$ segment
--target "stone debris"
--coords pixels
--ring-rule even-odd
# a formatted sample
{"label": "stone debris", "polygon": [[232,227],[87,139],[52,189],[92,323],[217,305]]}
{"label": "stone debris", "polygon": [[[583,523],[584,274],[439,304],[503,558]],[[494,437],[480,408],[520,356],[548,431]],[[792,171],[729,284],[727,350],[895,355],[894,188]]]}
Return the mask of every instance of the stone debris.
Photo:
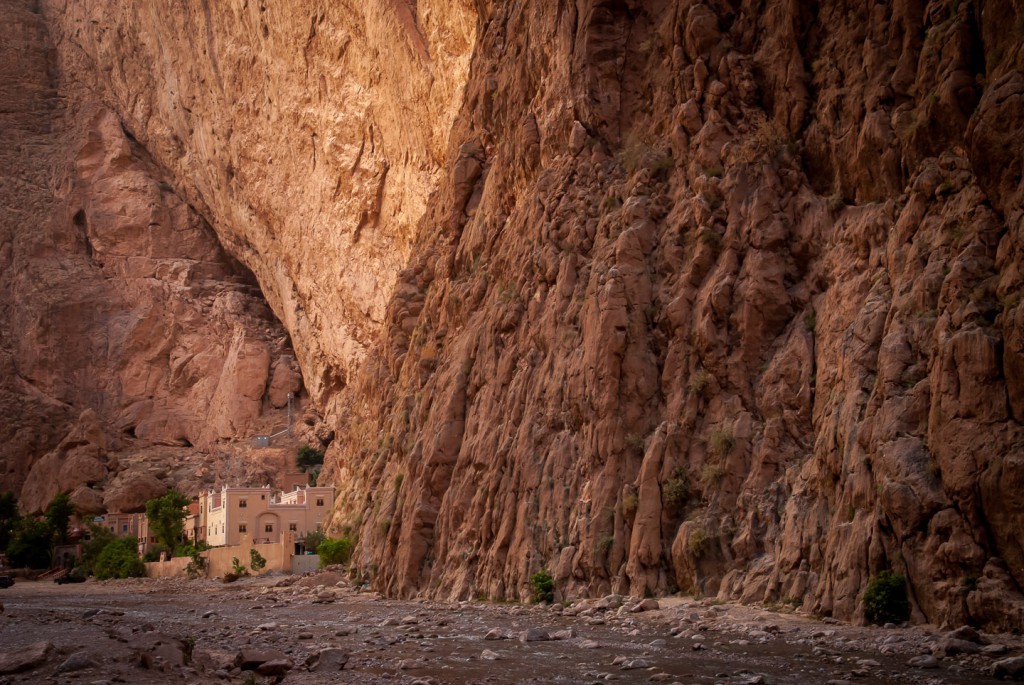
{"label": "stone debris", "polygon": [[53,643],[44,641],[30,644],[12,651],[7,646],[0,654],[0,675],[20,673],[34,669],[43,664],[47,659],[53,649]]}
{"label": "stone debris", "polygon": [[339,648],[327,648],[322,649],[308,657],[305,664],[308,670],[315,672],[334,672],[343,670],[350,658],[349,652]]}
{"label": "stone debris", "polygon": [[246,648],[239,651],[234,660],[234,666],[242,670],[255,670],[261,665],[268,662],[283,661],[288,660],[288,655],[280,651],[276,650],[253,648]]}
{"label": "stone debris", "polygon": [[56,668],[58,673],[67,673],[80,671],[93,668],[97,668],[99,664],[95,658],[89,653],[83,651],[72,654]]}
{"label": "stone debris", "polygon": [[929,654],[927,655],[921,655],[913,657],[908,660],[908,665],[919,668],[926,669],[935,669],[939,668],[939,662],[934,655]]}
{"label": "stone debris", "polygon": [[547,641],[551,639],[549,633],[544,629],[533,627],[526,630],[520,633],[519,638],[520,642],[526,642]]}
{"label": "stone debris", "polygon": [[1024,680],[1024,657],[1019,656],[1002,659],[994,662],[991,667],[991,674],[995,677],[1001,679]]}

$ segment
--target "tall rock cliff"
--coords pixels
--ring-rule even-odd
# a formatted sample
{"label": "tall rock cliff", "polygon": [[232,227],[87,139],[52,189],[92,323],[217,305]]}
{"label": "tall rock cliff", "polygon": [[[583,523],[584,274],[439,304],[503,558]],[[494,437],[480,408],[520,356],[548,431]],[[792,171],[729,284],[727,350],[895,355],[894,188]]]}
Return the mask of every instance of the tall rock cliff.
{"label": "tall rock cliff", "polygon": [[58,492],[68,491],[83,516],[110,510],[136,510],[171,485],[187,491],[264,469],[235,465],[210,469],[201,455],[235,453],[229,444],[285,419],[288,392],[300,392],[301,381],[286,332],[272,315],[251,273],[225,252],[207,222],[174,189],[144,147],[127,131],[120,117],[80,84],[65,81],[44,19],[29,2],[4,1],[0,9],[7,22],[0,52],[4,109],[0,138],[0,294],[0,490],[18,492],[23,510],[40,512]]}
{"label": "tall rock cliff", "polygon": [[857,618],[868,577],[888,567],[906,575],[916,620],[1024,626],[1024,309],[1021,305],[1024,198],[1024,10],[1019,1],[941,0],[889,3],[581,0],[575,3],[249,1],[235,4],[46,0],[42,5],[62,93],[100,101],[232,255],[250,270],[291,338],[311,395],[335,433],[326,474],[341,491],[332,525],[358,537],[356,569],[395,595],[525,597],[530,573],[549,567],[562,594],[682,590],[750,601],[793,601],[821,614]]}

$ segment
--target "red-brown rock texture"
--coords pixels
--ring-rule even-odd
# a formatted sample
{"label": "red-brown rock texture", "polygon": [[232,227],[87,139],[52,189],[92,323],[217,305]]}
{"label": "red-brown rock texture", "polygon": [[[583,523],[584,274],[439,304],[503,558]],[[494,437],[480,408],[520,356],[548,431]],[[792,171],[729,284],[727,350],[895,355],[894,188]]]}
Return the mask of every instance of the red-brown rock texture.
{"label": "red-brown rock texture", "polygon": [[[68,491],[83,514],[128,508],[135,510],[171,485],[193,491],[205,482],[196,469],[173,478],[160,466],[161,477],[135,468],[152,445],[194,447],[208,454],[283,418],[275,396],[302,389],[286,332],[271,314],[250,272],[225,253],[207,222],[172,189],[143,147],[127,132],[118,115],[77,84],[61,85],[56,57],[42,17],[25,2],[5,2],[1,11],[10,19],[2,52],[4,110],[0,162],[4,214],[0,222],[0,351],[0,410],[0,489],[18,492],[24,510],[38,512],[59,492]],[[139,487],[118,488],[120,474]]]}
{"label": "red-brown rock texture", "polygon": [[[335,433],[325,474],[341,490],[333,525],[358,536],[356,570],[390,593],[523,598],[532,572],[549,567],[561,594],[688,591],[750,601],[794,601],[817,613],[857,618],[868,577],[888,567],[906,575],[916,620],[1024,627],[1024,309],[1021,305],[1024,253],[1024,10],[1019,1],[941,0],[890,3],[582,0],[576,3],[291,2],[119,4],[104,0],[47,0],[40,23],[55,48],[40,102],[62,93],[77,115],[61,126],[93,144],[75,147],[65,212],[45,244],[88,240],[99,268],[159,281],[164,303],[189,284],[146,237],[150,223],[179,226],[185,254],[220,249],[187,228],[208,223],[228,253],[249,268],[290,337],[312,398]],[[180,335],[218,338],[221,361],[189,379],[216,391],[175,397],[133,424],[176,440],[197,401],[212,402],[190,442],[226,437],[254,416],[218,403],[228,397],[280,404],[281,382],[267,367],[282,351],[244,325],[221,337],[245,290],[222,286],[197,321],[182,302]],[[112,315],[75,324],[90,336],[132,329],[136,363],[96,367],[95,375],[141,403],[163,378],[143,361],[167,358],[165,324],[141,316],[128,328]],[[21,417],[53,416],[69,424],[89,402],[22,388]],[[74,321],[83,309],[4,278],[5,307],[65,307],[58,319]],[[99,470],[88,445],[68,446],[62,436],[18,437],[30,449]],[[44,310],[5,331],[4,351],[51,332],[56,312]],[[72,384],[75,372],[40,344],[49,385]],[[132,171],[142,165],[164,176],[174,192],[140,188]],[[96,347],[76,339],[67,359],[93,358]],[[125,299],[109,277],[95,302]],[[26,188],[25,203],[52,197]]]}

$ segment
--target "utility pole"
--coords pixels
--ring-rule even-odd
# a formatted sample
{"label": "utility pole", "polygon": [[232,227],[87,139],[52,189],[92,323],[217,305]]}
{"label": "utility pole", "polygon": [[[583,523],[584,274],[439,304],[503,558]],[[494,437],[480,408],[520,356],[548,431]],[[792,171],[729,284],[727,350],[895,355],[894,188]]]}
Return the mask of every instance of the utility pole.
{"label": "utility pole", "polygon": [[289,437],[292,437],[292,402],[294,397],[294,393],[289,392],[287,396],[288,404],[288,423],[287,428]]}

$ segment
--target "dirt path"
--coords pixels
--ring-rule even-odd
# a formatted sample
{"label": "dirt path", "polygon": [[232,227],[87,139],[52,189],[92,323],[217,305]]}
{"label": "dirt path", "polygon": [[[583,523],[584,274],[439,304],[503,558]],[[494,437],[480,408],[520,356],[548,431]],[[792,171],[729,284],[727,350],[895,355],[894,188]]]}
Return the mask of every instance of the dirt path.
{"label": "dirt path", "polygon": [[[338,574],[324,573],[302,578],[277,576],[243,579],[229,586],[215,581],[112,581],[60,586],[50,583],[21,582],[0,593],[0,683],[270,683],[282,680],[286,683],[642,683],[802,685],[846,681],[868,684],[969,685],[998,682],[989,675],[993,662],[1024,651],[1020,637],[984,636],[966,646],[927,628],[863,628],[748,607],[670,598],[661,601],[657,610],[633,612],[637,601],[589,600],[567,608],[493,604],[393,601],[354,591]],[[246,659],[267,661],[261,676],[235,666],[240,652]],[[922,659],[924,667],[907,665],[910,659],[935,653]],[[320,655],[318,671],[306,667]],[[523,641],[528,630],[532,637],[555,639]],[[978,652],[944,657],[944,653],[959,651]]]}

